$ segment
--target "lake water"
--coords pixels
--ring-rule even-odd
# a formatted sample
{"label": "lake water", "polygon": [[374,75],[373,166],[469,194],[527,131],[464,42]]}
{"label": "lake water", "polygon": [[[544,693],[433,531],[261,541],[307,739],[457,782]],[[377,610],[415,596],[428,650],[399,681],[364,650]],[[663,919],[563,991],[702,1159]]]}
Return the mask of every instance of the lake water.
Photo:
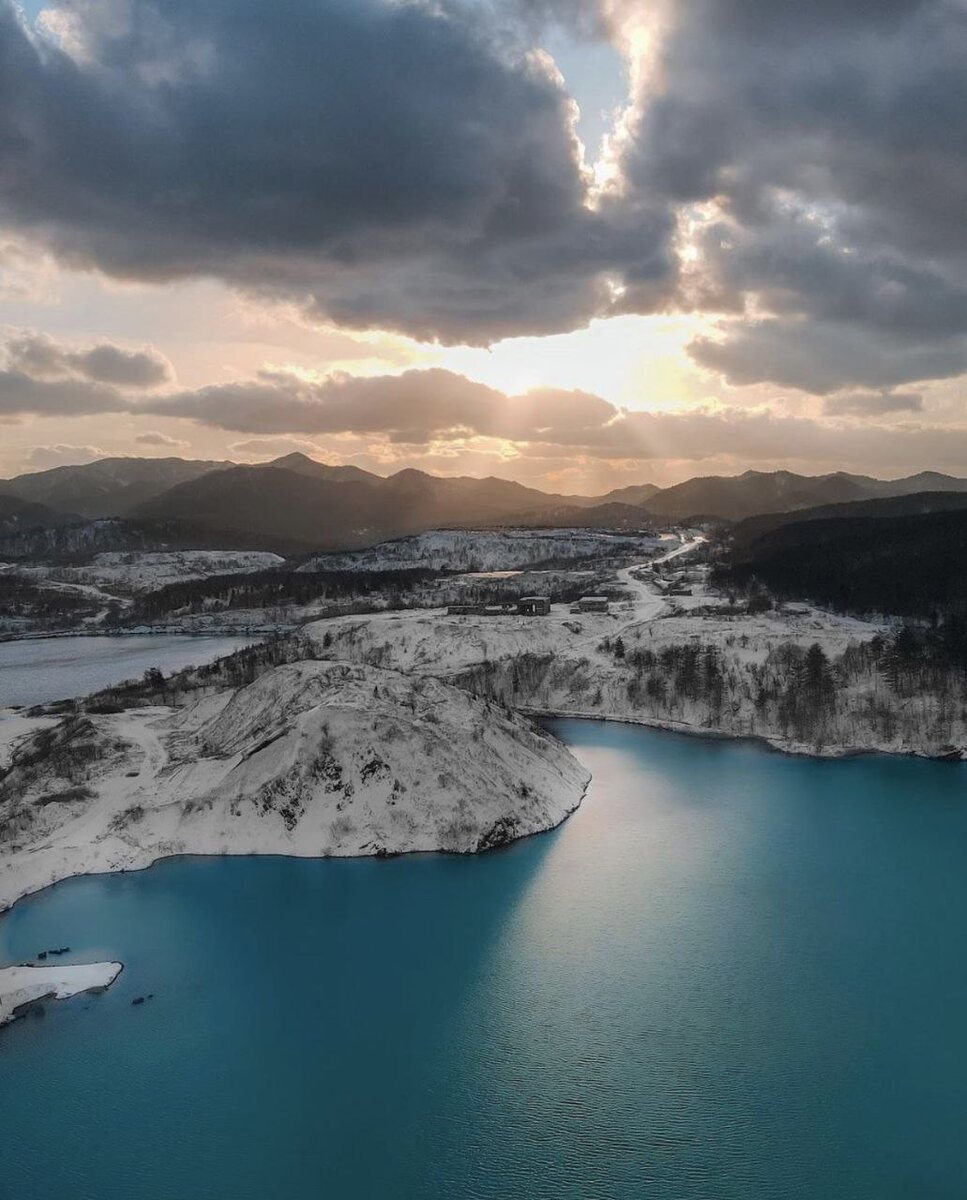
{"label": "lake water", "polygon": [[71,945],[73,961],[120,957],[127,967],[111,992],[48,1006],[44,1019],[25,1018],[0,1034],[0,1195],[6,1200],[403,1200],[789,1200],[961,1200],[967,1193],[967,952],[967,767],[870,757],[835,763],[783,758],[744,744],[707,742],[615,725],[560,721],[554,726],[595,772],[584,807],[559,830],[491,855],[318,862],[276,859],[172,860],[142,873],[70,881],[16,907],[0,925],[0,954],[14,962],[48,946]]}
{"label": "lake water", "polygon": [[231,653],[259,639],[226,636],[130,635],[115,637],[72,637],[22,640],[0,643],[0,708],[16,705],[27,706],[80,696],[140,676],[150,667],[158,667],[166,673],[191,665],[199,665]]}

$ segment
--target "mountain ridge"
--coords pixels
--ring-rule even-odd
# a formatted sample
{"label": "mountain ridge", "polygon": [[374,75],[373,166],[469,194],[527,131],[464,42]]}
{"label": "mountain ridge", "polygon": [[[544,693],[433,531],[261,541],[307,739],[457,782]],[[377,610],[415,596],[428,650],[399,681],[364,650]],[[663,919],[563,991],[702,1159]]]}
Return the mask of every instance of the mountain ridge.
{"label": "mountain ridge", "polygon": [[554,494],[498,477],[438,476],[410,467],[384,477],[351,465],[334,466],[295,452],[262,464],[242,464],[210,460],[115,458],[75,467],[59,467],[0,481],[0,491],[25,503],[44,505],[52,512],[37,511],[38,524],[63,524],[57,513],[69,513],[84,521],[109,517],[142,522],[179,523],[231,543],[289,553],[349,549],[430,529],[501,525],[645,528],[654,523],[733,522],[820,507],[929,493],[936,496],[967,492],[967,481],[929,470],[891,481],[839,471],[811,477],[787,471],[747,471],[737,476],[699,476],[662,489],[652,484],[626,485],[596,497]]}

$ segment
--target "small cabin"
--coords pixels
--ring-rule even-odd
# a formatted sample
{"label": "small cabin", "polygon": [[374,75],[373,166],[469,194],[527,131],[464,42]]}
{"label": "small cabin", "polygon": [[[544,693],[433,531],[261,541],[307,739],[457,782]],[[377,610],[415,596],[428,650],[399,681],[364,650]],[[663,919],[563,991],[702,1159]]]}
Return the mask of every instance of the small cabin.
{"label": "small cabin", "polygon": [[545,596],[526,596],[519,600],[517,606],[517,614],[528,616],[545,616],[550,614],[551,608],[550,599]]}
{"label": "small cabin", "polygon": [[592,596],[586,596],[580,598],[572,607],[571,611],[577,613],[609,613],[609,602],[606,597]]}

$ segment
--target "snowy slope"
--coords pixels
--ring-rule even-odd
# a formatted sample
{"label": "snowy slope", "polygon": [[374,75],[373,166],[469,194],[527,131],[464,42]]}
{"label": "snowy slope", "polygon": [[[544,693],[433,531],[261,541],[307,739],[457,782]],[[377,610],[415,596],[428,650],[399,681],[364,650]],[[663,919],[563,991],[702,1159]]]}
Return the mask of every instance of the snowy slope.
{"label": "snowy slope", "polygon": [[[883,624],[837,615],[803,604],[756,615],[727,613],[724,598],[708,594],[699,583],[691,596],[662,596],[652,582],[636,580],[629,569],[618,573],[631,598],[624,604],[612,604],[612,613],[571,615],[560,605],[546,618],[503,616],[448,616],[441,612],[411,612],[337,618],[304,627],[322,654],[338,659],[438,677],[523,711],[616,719],[687,731],[758,737],[785,751],[829,755],[865,750],[934,755],[967,750],[967,707],[929,690],[902,696],[892,689],[863,649],[886,630]],[[808,727],[789,717],[793,659],[818,643],[831,663],[832,696]],[[691,649],[713,663],[719,683],[707,692],[689,687],[681,664]]]}
{"label": "snowy slope", "polygon": [[273,669],[241,689],[206,696],[183,710],[143,709],[112,716],[84,717],[40,734],[44,744],[21,743],[21,755],[0,785],[0,906],[68,875],[141,867],[166,855],[273,853],[303,856],[382,854],[419,850],[476,852],[558,824],[579,804],[589,776],[563,745],[522,718],[439,681],[353,665],[303,661]]}
{"label": "snowy slope", "polygon": [[221,575],[257,572],[283,566],[285,559],[268,552],[220,550],[185,550],[165,552],[105,552],[97,554],[89,564],[82,566],[47,566],[15,567],[7,569],[36,583],[55,583],[92,586],[110,592],[133,593],[153,590],[171,583]]}
{"label": "snowy slope", "polygon": [[437,530],[387,542],[359,551],[316,556],[301,567],[301,571],[338,570],[356,570],[369,571],[420,568],[459,571],[486,571],[515,569],[553,560],[580,560],[589,558],[654,552],[660,542],[660,537],[643,534],[621,534],[582,529]]}

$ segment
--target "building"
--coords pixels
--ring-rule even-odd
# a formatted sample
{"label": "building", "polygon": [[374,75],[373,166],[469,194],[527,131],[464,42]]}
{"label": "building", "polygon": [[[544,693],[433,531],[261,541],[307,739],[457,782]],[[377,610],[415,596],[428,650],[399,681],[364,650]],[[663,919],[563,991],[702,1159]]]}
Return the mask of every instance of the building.
{"label": "building", "polygon": [[518,601],[517,608],[518,615],[535,616],[544,616],[549,615],[551,607],[549,598],[545,596],[527,596],[522,598]]}
{"label": "building", "polygon": [[606,597],[592,596],[586,596],[579,599],[571,608],[571,613],[609,613],[609,602]]}
{"label": "building", "polygon": [[467,603],[453,603],[447,606],[447,614],[465,616],[473,615],[481,616],[538,615],[548,615],[550,611],[550,602],[548,598],[540,596],[523,597],[516,605],[511,603],[497,604]]}

